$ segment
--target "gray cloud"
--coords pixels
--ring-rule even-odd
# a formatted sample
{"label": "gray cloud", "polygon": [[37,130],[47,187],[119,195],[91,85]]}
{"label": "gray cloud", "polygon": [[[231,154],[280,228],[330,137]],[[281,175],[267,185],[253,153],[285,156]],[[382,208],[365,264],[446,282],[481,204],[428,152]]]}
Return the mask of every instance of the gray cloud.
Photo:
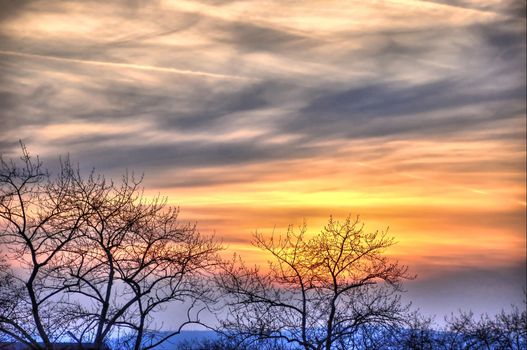
{"label": "gray cloud", "polygon": [[462,0],[444,0],[440,1],[430,0],[424,0],[426,1],[441,4],[445,4],[466,9],[470,9],[479,10],[485,12],[490,12],[518,17],[523,18],[525,17],[525,2],[521,1],[513,0],[500,1],[492,3],[479,2]]}
{"label": "gray cloud", "polygon": [[[140,144],[130,145],[122,144],[115,135],[88,137],[69,142],[59,143],[64,146],[73,145],[75,159],[90,159],[92,164],[101,169],[145,168],[151,170],[168,168],[179,169],[198,167],[205,165],[211,167],[245,164],[294,158],[299,159],[310,157],[320,150],[306,145],[291,145],[294,147],[285,147],[281,145],[267,145],[255,143],[250,140],[239,141],[213,142],[194,141],[184,142],[173,142],[169,144]],[[108,142],[102,145],[97,142]]]}
{"label": "gray cloud", "polygon": [[214,29],[214,38],[219,42],[226,45],[232,46],[243,54],[262,51],[278,54],[283,53],[290,55],[306,55],[306,51],[323,44],[323,42],[312,38],[306,35],[301,35],[297,33],[291,33],[281,30],[243,22],[222,22],[210,24]]}
{"label": "gray cloud", "polygon": [[[372,137],[390,139],[435,137],[445,139],[466,135],[472,130],[488,130],[484,137],[504,140],[511,132],[492,132],[497,120],[514,121],[525,112],[524,32],[515,20],[501,20],[449,28],[429,26],[419,30],[369,31],[360,33],[342,32],[333,40],[320,40],[263,25],[205,17],[195,13],[177,13],[177,21],[171,20],[173,12],[161,13],[154,5],[139,2],[131,7],[116,5],[112,14],[123,20],[128,17],[155,24],[153,28],[135,33],[123,33],[110,40],[94,37],[84,42],[73,38],[51,41],[36,37],[24,39],[9,38],[0,47],[7,50],[23,48],[34,53],[68,58],[107,60],[126,63],[131,53],[144,52],[146,59],[150,52],[156,52],[161,61],[156,63],[179,67],[207,67],[207,57],[200,58],[202,47],[175,48],[161,41],[151,41],[193,31],[209,38],[209,49],[228,48],[236,53],[235,60],[224,69],[233,71],[237,64],[249,73],[252,67],[259,71],[257,80],[252,82],[219,81],[189,76],[171,76],[158,72],[147,72],[149,83],[128,76],[128,71],[73,63],[0,56],[0,75],[4,84],[0,89],[0,120],[4,124],[0,137],[5,142],[20,136],[29,137],[27,127],[68,121],[125,123],[148,119],[154,129],[191,134],[205,131],[218,134],[239,129],[266,127],[264,135],[254,137],[250,142],[216,141],[202,145],[194,143],[160,144],[151,140],[122,152],[107,146],[113,137],[113,144],[132,138],[142,139],[141,132],[79,137],[72,135],[49,145],[96,157],[102,148],[107,159],[102,164],[127,164],[127,153],[136,155],[134,163],[146,166],[161,156],[159,166],[180,165],[190,167],[266,161],[272,158],[285,159],[304,158],[308,150],[316,154],[333,151],[316,146],[315,142],[337,138],[356,140]],[[254,53],[262,53],[303,66],[316,62],[323,71],[290,71],[289,75],[263,70],[250,60]],[[295,140],[271,147],[265,143],[270,138],[292,135],[298,136]],[[355,78],[344,79],[338,72],[357,74]],[[359,48],[348,45],[355,41],[363,43]],[[411,78],[427,73],[432,76],[418,79]],[[257,113],[275,113],[269,117],[261,117]],[[24,8],[13,7],[13,16]],[[393,71],[402,71],[404,75],[394,76]],[[48,10],[59,12],[59,5]]]}
{"label": "gray cloud", "polygon": [[[487,93],[477,91],[476,84],[465,84],[447,80],[406,87],[402,87],[395,84],[380,84],[363,86],[340,92],[325,94],[321,97],[312,100],[295,119],[284,121],[284,128],[291,131],[305,131],[315,137],[342,136],[355,138],[360,137],[405,135],[434,135],[443,136],[447,133],[455,133],[471,128],[479,127],[482,123],[491,122],[498,118],[513,118],[524,111],[522,100],[525,95],[525,86]],[[444,110],[448,112],[448,116],[429,118],[423,115]],[[470,112],[459,111],[455,109],[467,106],[476,106],[478,111]]]}
{"label": "gray cloud", "polygon": [[33,2],[36,2],[28,0],[23,1],[12,0],[8,0],[0,2],[0,21],[6,19],[15,17],[24,12],[25,8]]}

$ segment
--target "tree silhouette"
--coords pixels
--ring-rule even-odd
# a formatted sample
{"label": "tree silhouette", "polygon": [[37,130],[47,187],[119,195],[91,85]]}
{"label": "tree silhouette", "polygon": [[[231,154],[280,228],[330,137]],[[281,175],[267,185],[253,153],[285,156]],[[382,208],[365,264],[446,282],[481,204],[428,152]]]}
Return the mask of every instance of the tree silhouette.
{"label": "tree silhouette", "polygon": [[[3,247],[2,252],[10,261],[14,261],[21,265],[8,269],[4,269],[6,283],[2,288],[2,294],[13,294],[8,306],[0,311],[0,331],[31,347],[51,349],[51,343],[62,336],[68,320],[63,317],[61,307],[65,302],[64,287],[48,289],[55,282],[46,278],[52,266],[66,247],[79,235],[79,230],[85,218],[83,203],[77,202],[73,195],[74,182],[72,176],[71,167],[68,162],[63,162],[57,175],[53,178],[43,168],[40,159],[32,160],[23,144],[20,162],[10,161],[0,158],[0,237]],[[12,274],[16,268],[25,270],[23,274]]]}
{"label": "tree silhouette", "polygon": [[[52,176],[43,167],[40,159],[32,160],[23,144],[21,161],[0,160],[0,237],[5,263],[0,264],[0,333],[8,339],[24,344],[33,349],[53,349],[55,342],[69,338],[79,343],[94,343],[95,348],[101,348],[113,336],[119,336],[120,346],[143,350],[151,348],[179,333],[185,324],[199,322],[199,310],[210,295],[210,288],[202,277],[218,264],[217,252],[222,248],[210,237],[201,236],[194,225],[182,224],[178,219],[178,209],[168,207],[165,200],[159,197],[149,200],[143,194],[140,183],[126,174],[118,184],[92,172],[85,178],[68,160],[62,161],[57,175]],[[144,330],[154,326],[153,315],[169,303],[191,304],[187,311],[188,320],[182,322],[177,329],[161,337],[153,337]]]}
{"label": "tree silhouette", "polygon": [[210,237],[202,237],[194,225],[182,224],[177,220],[179,209],[167,207],[164,199],[145,200],[139,188],[139,183],[125,175],[119,185],[91,175],[86,181],[78,183],[78,198],[89,205],[89,214],[78,238],[68,249],[68,253],[56,268],[57,279],[62,277],[61,287],[66,285],[68,293],[81,295],[90,300],[89,307],[85,303],[76,309],[76,317],[82,322],[73,333],[78,340],[92,339],[98,347],[117,330],[122,331],[120,339],[126,342],[119,346],[146,350],[177,334],[185,324],[199,322],[196,314],[188,310],[188,320],[182,323],[178,329],[160,339],[151,336],[151,332],[145,333],[146,328],[151,327],[152,314],[171,302],[190,302],[194,309],[200,301],[207,301],[209,291],[201,277],[218,263],[217,253],[220,248]]}
{"label": "tree silhouette", "polygon": [[462,350],[467,349],[498,349],[521,350],[527,348],[527,314],[524,301],[524,307],[521,311],[517,306],[513,306],[509,313],[503,310],[493,317],[485,314],[476,319],[472,312],[461,312],[457,315],[447,318],[447,325],[444,333],[445,335],[438,344],[438,348],[445,349],[458,349]]}
{"label": "tree silhouette", "polygon": [[364,232],[362,223],[349,217],[341,223],[330,218],[328,223],[318,235],[308,238],[305,225],[297,233],[290,227],[285,235],[267,238],[257,233],[254,238],[254,245],[272,256],[268,271],[248,267],[235,258],[218,277],[218,284],[225,295],[229,316],[223,320],[224,332],[235,334],[243,345],[263,339],[281,339],[284,343],[295,344],[307,350],[324,349],[350,349],[358,347],[359,335],[371,334],[368,330],[395,327],[402,324],[408,307],[400,302],[401,281],[411,278],[406,267],[384,255],[385,250],[395,243],[385,232]]}

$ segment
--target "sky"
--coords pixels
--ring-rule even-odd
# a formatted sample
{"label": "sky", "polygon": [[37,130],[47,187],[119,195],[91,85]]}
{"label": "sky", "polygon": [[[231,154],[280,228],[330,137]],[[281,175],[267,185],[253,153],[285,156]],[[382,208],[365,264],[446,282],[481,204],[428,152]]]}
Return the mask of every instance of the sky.
{"label": "sky", "polygon": [[467,308],[491,313],[524,299],[526,251],[526,22],[524,1],[415,1],[409,0],[375,1],[20,1],[0,0],[0,153],[10,158],[19,154],[19,139],[52,165],[65,153],[87,170],[94,166],[98,172],[117,178],[127,169],[143,175],[147,197],[160,193],[180,207],[182,220],[197,221],[200,231],[221,237],[229,253],[236,251],[249,263],[262,264],[267,258],[249,245],[253,232],[284,232],[289,224],[299,225],[305,220],[311,233],[318,232],[331,214],[336,218],[359,215],[367,230],[387,230],[399,242],[388,253],[409,267],[419,278],[406,284],[407,297],[425,312],[439,315]]}

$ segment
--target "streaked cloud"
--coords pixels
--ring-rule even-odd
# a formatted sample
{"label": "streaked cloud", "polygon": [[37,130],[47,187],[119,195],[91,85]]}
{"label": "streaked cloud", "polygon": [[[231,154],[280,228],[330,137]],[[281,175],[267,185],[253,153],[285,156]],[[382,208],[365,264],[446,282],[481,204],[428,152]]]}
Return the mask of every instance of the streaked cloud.
{"label": "streaked cloud", "polygon": [[[487,264],[492,271],[525,261],[525,135],[526,129],[525,4],[517,1],[402,1],[322,2],[182,1],[80,1],[76,2],[48,1],[1,2],[0,16],[0,152],[15,156],[20,138],[35,152],[52,161],[66,151],[83,166],[117,177],[126,167],[146,174],[145,187],[168,195],[172,203],[181,205],[185,219],[198,220],[204,232],[215,231],[236,249],[248,250],[247,241],[255,228],[268,231],[307,219],[314,230],[330,215],[361,214],[373,229],[389,226],[400,242],[394,253],[422,276],[453,276],[462,269]],[[265,257],[252,254],[251,259],[260,263]]]}
{"label": "streaked cloud", "polygon": [[18,57],[25,57],[45,60],[49,60],[63,62],[107,67],[116,68],[134,69],[175,74],[194,75],[201,77],[224,79],[249,79],[239,76],[226,75],[197,71],[187,70],[156,66],[125,63],[103,61],[87,60],[78,59],[36,54],[8,51],[0,51],[0,55],[4,55]]}

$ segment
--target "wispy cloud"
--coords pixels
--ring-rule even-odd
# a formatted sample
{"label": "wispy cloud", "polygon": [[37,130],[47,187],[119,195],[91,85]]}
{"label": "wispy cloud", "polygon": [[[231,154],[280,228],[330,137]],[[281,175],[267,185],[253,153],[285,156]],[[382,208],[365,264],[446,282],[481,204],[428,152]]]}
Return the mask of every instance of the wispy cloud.
{"label": "wispy cloud", "polygon": [[166,73],[190,75],[201,77],[221,79],[237,79],[246,80],[251,78],[238,76],[219,74],[197,71],[179,69],[168,67],[163,67],[137,64],[113,62],[102,61],[86,60],[45,55],[10,51],[0,51],[0,55],[5,55],[9,56],[33,58],[39,59],[82,64],[99,66],[117,68],[134,69]]}
{"label": "wispy cloud", "polygon": [[[239,246],[246,243],[252,230],[285,226],[304,217],[312,219],[313,229],[331,214],[360,213],[377,228],[391,225],[400,242],[397,254],[416,265],[417,273],[428,275],[451,267],[445,259],[452,258],[456,264],[475,267],[479,262],[503,266],[503,258],[511,264],[525,258],[525,96],[526,92],[524,4],[514,1],[404,1],[372,2],[284,2],[221,1],[99,2],[26,1],[0,3],[0,153],[16,154],[19,137],[27,142],[30,150],[50,159],[67,150],[81,164],[115,176],[127,168],[146,173],[146,186],[170,196],[172,203],[181,204],[188,218],[198,219],[204,230],[214,229]],[[446,258],[430,265],[437,250]]]}

